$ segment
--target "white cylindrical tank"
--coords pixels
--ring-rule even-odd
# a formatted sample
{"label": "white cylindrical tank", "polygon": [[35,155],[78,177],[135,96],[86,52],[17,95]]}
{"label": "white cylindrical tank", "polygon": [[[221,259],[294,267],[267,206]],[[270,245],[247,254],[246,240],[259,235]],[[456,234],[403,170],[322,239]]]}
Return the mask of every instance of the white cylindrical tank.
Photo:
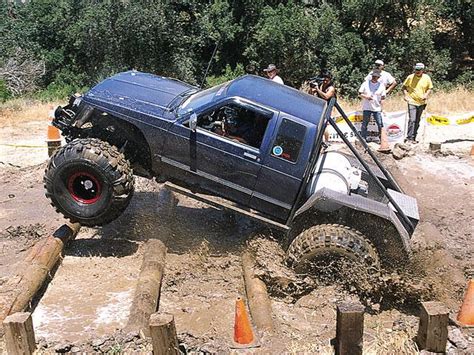
{"label": "white cylindrical tank", "polygon": [[[317,163],[307,190],[308,196],[323,188],[326,188],[344,194],[350,194],[351,190],[357,189],[361,178],[361,171],[351,165],[350,161],[341,153],[334,151],[330,151],[322,154]],[[333,204],[329,201],[327,201],[327,208],[324,210],[331,211],[338,207],[338,205]]]}

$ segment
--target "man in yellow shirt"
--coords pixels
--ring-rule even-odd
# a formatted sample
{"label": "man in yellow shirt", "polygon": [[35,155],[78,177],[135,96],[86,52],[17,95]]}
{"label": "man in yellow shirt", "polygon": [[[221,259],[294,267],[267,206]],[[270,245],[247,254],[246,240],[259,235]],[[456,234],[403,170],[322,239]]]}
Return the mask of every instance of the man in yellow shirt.
{"label": "man in yellow shirt", "polygon": [[414,74],[409,75],[405,80],[403,84],[404,99],[408,104],[408,111],[409,117],[406,141],[416,142],[416,137],[420,122],[421,116],[426,106],[427,99],[433,87],[431,79],[428,75],[424,73],[425,69],[425,65],[422,63],[416,63],[414,67]]}

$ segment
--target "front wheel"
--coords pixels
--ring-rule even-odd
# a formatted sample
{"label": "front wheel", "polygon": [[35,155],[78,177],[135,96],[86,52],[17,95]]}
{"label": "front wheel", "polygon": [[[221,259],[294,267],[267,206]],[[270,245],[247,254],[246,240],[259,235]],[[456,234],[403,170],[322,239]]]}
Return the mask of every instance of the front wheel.
{"label": "front wheel", "polygon": [[322,272],[333,275],[340,273],[341,269],[345,267],[354,268],[355,265],[361,266],[367,270],[378,270],[380,263],[377,251],[368,238],[356,230],[346,226],[335,224],[323,224],[310,227],[299,234],[291,243],[288,249],[287,255],[287,259],[290,265],[298,272]]}
{"label": "front wheel", "polygon": [[45,172],[44,181],[47,197],[51,199],[52,205],[67,218],[74,222],[78,222],[85,226],[95,226],[107,224],[117,218],[127,207],[133,194],[134,188],[133,174],[129,161],[125,159],[124,154],[119,152],[117,148],[106,142],[93,138],[74,140],[56,152],[51,158]]}

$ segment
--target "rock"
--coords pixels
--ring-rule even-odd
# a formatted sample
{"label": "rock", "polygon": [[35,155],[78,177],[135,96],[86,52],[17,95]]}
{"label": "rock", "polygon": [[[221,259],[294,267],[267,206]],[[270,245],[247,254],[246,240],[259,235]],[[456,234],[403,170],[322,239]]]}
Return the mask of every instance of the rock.
{"label": "rock", "polygon": [[132,342],[135,338],[139,338],[139,334],[138,331],[131,331],[133,332],[129,332],[123,337],[124,342]]}
{"label": "rock", "polygon": [[147,343],[147,339],[138,339],[133,342],[137,345],[142,345]]}
{"label": "rock", "polygon": [[407,328],[407,326],[405,322],[401,320],[396,320],[393,322],[392,329],[394,331],[405,331]]}
{"label": "rock", "polygon": [[67,343],[59,343],[54,347],[54,351],[57,353],[66,353],[70,351],[72,346],[71,344]]}
{"label": "rock", "polygon": [[376,304],[372,304],[371,307],[372,310],[378,313],[379,311],[380,313],[380,307],[381,307],[379,303],[374,303]]}
{"label": "rock", "polygon": [[96,339],[91,342],[91,344],[94,348],[98,348],[99,347],[105,343],[106,339],[102,338],[98,338],[100,339]]}
{"label": "rock", "polygon": [[401,143],[396,143],[392,151],[392,154],[395,159],[399,160],[408,155],[413,152],[412,156],[414,153],[411,148],[409,145]]}
{"label": "rock", "polygon": [[48,348],[48,344],[45,338],[44,337],[40,337],[36,339],[37,344],[39,349],[43,349]]}
{"label": "rock", "polygon": [[449,327],[448,330],[448,337],[449,341],[453,343],[458,349],[465,349],[469,346],[469,342],[468,341],[464,336],[459,328],[455,327]]}

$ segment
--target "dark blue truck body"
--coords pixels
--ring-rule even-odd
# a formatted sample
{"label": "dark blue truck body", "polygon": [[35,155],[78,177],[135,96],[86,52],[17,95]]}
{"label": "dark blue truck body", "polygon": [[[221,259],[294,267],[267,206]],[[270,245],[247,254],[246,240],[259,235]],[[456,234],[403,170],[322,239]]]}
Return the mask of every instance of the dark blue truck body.
{"label": "dark blue truck body", "polygon": [[[182,184],[193,185],[263,213],[282,222],[286,222],[294,205],[313,148],[324,111],[327,105],[324,101],[291,88],[260,77],[247,75],[213,89],[206,99],[181,112],[177,107],[186,96],[198,90],[194,87],[178,81],[140,72],[130,71],[113,76],[96,86],[83,97],[83,102],[98,109],[131,122],[141,130],[151,151],[154,175],[165,174],[169,180]],[[185,125],[192,113],[198,114],[229,103],[265,113],[269,120],[261,146],[257,148],[220,136],[199,127],[195,132]],[[298,156],[290,161],[272,153],[277,135],[284,120],[286,128],[293,126],[302,137]]]}

